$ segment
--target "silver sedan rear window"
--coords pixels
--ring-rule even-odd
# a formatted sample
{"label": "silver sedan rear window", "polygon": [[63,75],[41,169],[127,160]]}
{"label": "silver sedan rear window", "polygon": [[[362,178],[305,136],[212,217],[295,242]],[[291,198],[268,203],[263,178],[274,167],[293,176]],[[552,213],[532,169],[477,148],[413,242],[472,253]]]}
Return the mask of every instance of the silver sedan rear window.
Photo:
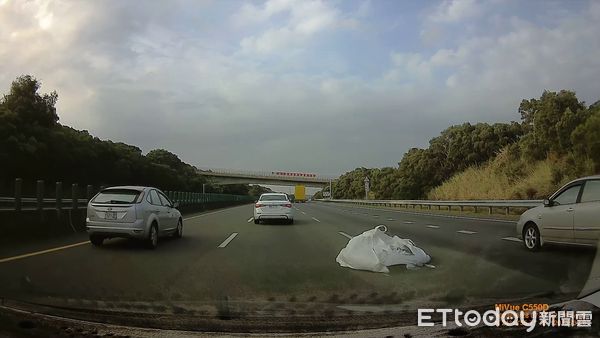
{"label": "silver sedan rear window", "polygon": [[287,197],[284,195],[264,195],[259,199],[262,201],[287,201]]}
{"label": "silver sedan rear window", "polygon": [[108,190],[105,190],[99,193],[92,201],[92,203],[119,204],[120,203],[135,203],[140,191],[128,189],[112,189]]}

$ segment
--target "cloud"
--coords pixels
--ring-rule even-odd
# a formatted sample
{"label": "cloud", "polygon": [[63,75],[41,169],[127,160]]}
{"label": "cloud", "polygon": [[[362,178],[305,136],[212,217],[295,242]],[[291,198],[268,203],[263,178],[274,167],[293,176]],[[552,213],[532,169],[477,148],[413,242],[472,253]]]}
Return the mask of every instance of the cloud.
{"label": "cloud", "polygon": [[507,119],[516,119],[514,112],[520,99],[539,96],[543,90],[577,89],[582,98],[600,99],[600,84],[593,79],[600,75],[600,60],[594,56],[600,52],[600,44],[596,36],[600,29],[600,21],[593,2],[584,14],[565,17],[553,27],[544,27],[513,17],[505,18],[503,24],[510,29],[501,34],[467,38],[453,48],[438,49],[431,53],[391,53],[392,66],[385,75],[385,79],[400,84],[406,83],[419,84],[423,90],[428,90],[435,99],[430,102],[439,110],[450,114],[457,114],[461,119],[493,121],[503,116]]}
{"label": "cloud", "polygon": [[[432,22],[416,15],[425,9],[403,14],[407,21],[412,13],[420,19],[410,33],[408,23],[382,35],[376,27],[388,27],[397,17],[382,17],[379,2],[370,2],[367,16],[357,15],[358,5],[342,7],[346,2],[298,1],[269,1],[257,5],[247,4],[233,8],[229,2],[200,3],[192,2],[138,5],[134,2],[69,2],[56,1],[12,2],[0,5],[0,86],[5,93],[15,76],[31,73],[43,81],[43,91],[57,90],[59,94],[58,113],[63,123],[101,137],[134,144],[146,151],[159,147],[171,150],[190,163],[201,166],[256,170],[298,170],[334,174],[357,167],[395,165],[409,147],[426,146],[429,139],[452,123],[517,120],[516,108],[521,99],[540,96],[542,90],[575,89],[580,97],[591,102],[599,98],[600,42],[595,35],[600,31],[600,5],[594,1],[580,12],[572,10],[548,27],[513,15],[495,17],[497,30],[453,31],[455,38],[439,47],[419,47],[419,29]],[[353,19],[369,28],[363,31],[352,28]],[[479,20],[486,21],[489,10],[479,10]],[[436,23],[439,27],[454,24],[447,20]],[[449,17],[455,12],[444,6]],[[365,19],[381,21],[376,26]]]}
{"label": "cloud", "polygon": [[427,18],[433,22],[442,23],[456,23],[466,19],[478,16],[484,11],[480,1],[472,0],[445,0],[436,7],[433,12]]}
{"label": "cloud", "polygon": [[270,27],[259,34],[245,37],[240,44],[243,52],[250,53],[267,54],[279,51],[285,53],[285,49],[301,46],[319,33],[336,28],[349,26],[353,21],[342,17],[337,9],[333,7],[328,3],[320,0],[300,1],[271,0],[266,2],[262,8],[251,5],[245,5],[239,12],[234,15],[234,21],[240,23],[251,23],[262,22],[279,13],[285,13],[287,17],[284,23],[278,26]]}

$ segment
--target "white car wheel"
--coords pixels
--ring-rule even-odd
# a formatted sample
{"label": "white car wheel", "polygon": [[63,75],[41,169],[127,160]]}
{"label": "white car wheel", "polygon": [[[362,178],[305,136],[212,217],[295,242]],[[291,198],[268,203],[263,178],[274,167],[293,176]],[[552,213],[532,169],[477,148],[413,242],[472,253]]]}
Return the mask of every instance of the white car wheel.
{"label": "white car wheel", "polygon": [[531,251],[535,251],[539,249],[540,247],[540,234],[538,229],[535,225],[531,224],[527,224],[525,228],[523,234],[523,241],[527,249]]}

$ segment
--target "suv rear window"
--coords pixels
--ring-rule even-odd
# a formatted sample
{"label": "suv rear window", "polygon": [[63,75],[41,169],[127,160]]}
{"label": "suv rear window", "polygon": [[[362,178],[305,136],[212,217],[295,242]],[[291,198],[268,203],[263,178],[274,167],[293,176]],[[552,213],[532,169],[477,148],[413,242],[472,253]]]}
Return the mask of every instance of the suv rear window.
{"label": "suv rear window", "polygon": [[264,195],[259,199],[262,201],[287,201],[287,197],[284,195]]}
{"label": "suv rear window", "polygon": [[136,200],[140,193],[141,192],[137,190],[125,189],[111,189],[102,191],[92,200],[92,203],[121,204],[119,203],[135,203]]}

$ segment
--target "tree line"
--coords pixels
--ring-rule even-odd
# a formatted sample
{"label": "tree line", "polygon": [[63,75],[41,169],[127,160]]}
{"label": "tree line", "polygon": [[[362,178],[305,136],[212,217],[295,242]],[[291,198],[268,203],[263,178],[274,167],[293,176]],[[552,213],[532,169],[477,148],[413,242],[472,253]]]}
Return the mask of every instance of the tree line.
{"label": "tree line", "polygon": [[100,139],[91,135],[85,130],[78,130],[60,124],[55,106],[59,97],[56,92],[40,94],[41,82],[29,75],[23,75],[12,82],[9,92],[0,99],[0,162],[2,166],[0,172],[0,188],[5,192],[10,189],[16,177],[31,180],[62,181],[70,183],[101,185],[143,185],[154,186],[166,190],[201,192],[204,184],[207,192],[253,195],[257,195],[270,190],[264,187],[239,184],[235,185],[213,185],[203,176],[198,174],[195,167],[182,161],[178,156],[164,149],[155,149],[144,155],[140,148],[120,142]]}
{"label": "tree line", "polygon": [[430,190],[469,167],[480,165],[492,159],[503,149],[513,160],[510,168],[504,168],[516,176],[523,175],[523,161],[538,161],[548,158],[560,158],[567,162],[566,170],[556,168],[553,174],[555,183],[562,182],[566,176],[571,178],[600,172],[600,101],[588,106],[577,98],[574,91],[563,90],[558,92],[544,91],[540,98],[523,99],[518,108],[521,120],[517,122],[488,124],[484,123],[454,125],[442,131],[440,135],[430,140],[427,148],[412,148],[406,152],[396,167],[374,168],[358,168],[342,175],[333,185],[334,198],[354,199],[365,198],[364,177],[370,177],[370,198],[381,199],[416,199],[425,198]]}

